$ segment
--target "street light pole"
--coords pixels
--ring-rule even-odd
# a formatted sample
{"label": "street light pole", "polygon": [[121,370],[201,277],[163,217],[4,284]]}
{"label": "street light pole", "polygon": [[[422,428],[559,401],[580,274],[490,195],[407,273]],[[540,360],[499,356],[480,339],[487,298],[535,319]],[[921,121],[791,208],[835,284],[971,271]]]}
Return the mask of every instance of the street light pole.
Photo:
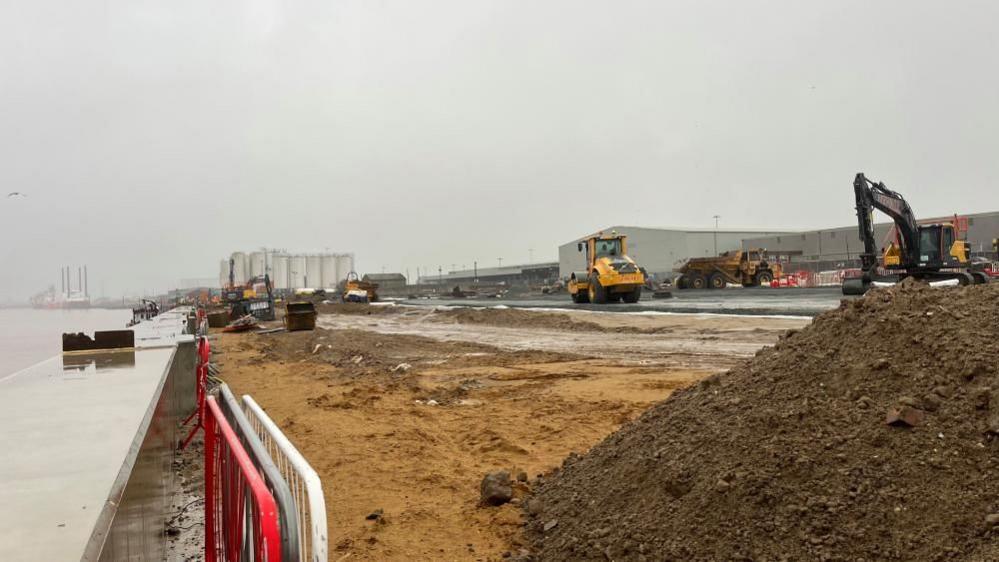
{"label": "street light pole", "polygon": [[718,255],[717,246],[718,222],[721,215],[714,215],[713,217],[715,221],[715,229],[713,234],[714,242],[714,255],[716,256]]}

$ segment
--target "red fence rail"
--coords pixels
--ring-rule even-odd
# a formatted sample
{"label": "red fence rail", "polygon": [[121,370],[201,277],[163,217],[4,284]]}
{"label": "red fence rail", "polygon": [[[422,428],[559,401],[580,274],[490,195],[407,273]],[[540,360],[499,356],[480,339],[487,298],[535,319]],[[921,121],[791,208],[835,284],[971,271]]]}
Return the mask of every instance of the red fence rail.
{"label": "red fence rail", "polygon": [[213,397],[209,396],[206,400],[205,431],[205,553],[207,562],[281,562],[281,539],[275,500]]}
{"label": "red fence rail", "polygon": [[197,415],[197,423],[193,426],[185,439],[180,446],[180,449],[184,449],[195,436],[199,428],[204,428],[204,421],[206,413],[207,378],[209,370],[210,352],[210,345],[207,337],[199,337],[197,350],[198,356],[198,364],[196,368],[196,395],[197,409],[188,416],[181,424],[186,425]]}

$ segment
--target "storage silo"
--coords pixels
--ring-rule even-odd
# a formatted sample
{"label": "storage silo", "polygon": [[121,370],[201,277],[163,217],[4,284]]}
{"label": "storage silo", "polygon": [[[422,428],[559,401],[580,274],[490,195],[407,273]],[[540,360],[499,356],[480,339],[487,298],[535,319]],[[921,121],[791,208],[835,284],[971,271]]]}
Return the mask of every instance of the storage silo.
{"label": "storage silo", "polygon": [[307,287],[312,288],[319,288],[323,287],[321,256],[317,254],[318,255],[308,255],[306,258],[306,279]]}
{"label": "storage silo", "polygon": [[272,284],[275,289],[289,289],[289,256],[285,254],[271,254],[271,272],[270,272]]}
{"label": "storage silo", "polygon": [[250,277],[264,276],[266,270],[266,260],[264,252],[259,251],[249,253],[249,273]]}
{"label": "storage silo", "polygon": [[338,277],[337,282],[344,280],[346,278],[347,274],[354,271],[354,256],[351,254],[338,254],[336,257],[337,268],[336,266]]}
{"label": "storage silo", "polygon": [[306,263],[306,256],[302,255],[291,255],[289,259],[289,289],[297,289],[305,287]]}
{"label": "storage silo", "polygon": [[245,284],[248,279],[248,262],[246,254],[243,252],[234,252],[231,256],[233,272],[233,279],[235,284],[240,285]]}
{"label": "storage silo", "polygon": [[323,282],[323,288],[330,289],[335,289],[339,280],[337,269],[336,256],[332,254],[323,254],[320,259],[321,259],[322,278]]}

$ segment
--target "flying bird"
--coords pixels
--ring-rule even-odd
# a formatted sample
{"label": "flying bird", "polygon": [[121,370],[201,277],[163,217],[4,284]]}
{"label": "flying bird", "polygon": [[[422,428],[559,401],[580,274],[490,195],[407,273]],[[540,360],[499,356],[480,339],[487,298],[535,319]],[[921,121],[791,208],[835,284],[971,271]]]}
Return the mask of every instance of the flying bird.
{"label": "flying bird", "polygon": [[20,192],[14,191],[16,192],[10,192],[7,196],[7,198],[16,198],[14,197],[21,198],[25,198],[28,196],[25,194]]}

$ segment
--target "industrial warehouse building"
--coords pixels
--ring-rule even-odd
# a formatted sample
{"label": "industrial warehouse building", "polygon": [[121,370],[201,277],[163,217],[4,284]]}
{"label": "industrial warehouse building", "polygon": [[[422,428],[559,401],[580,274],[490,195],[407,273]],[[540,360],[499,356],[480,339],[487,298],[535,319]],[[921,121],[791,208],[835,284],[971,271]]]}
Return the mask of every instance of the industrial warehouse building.
{"label": "industrial warehouse building", "polygon": [[[806,231],[715,230],[615,226],[599,231],[606,233],[614,231],[628,236],[628,254],[657,279],[676,276],[673,272],[689,258],[711,256],[727,251],[740,249],[763,248],[774,260],[788,264],[791,268],[818,271],[859,266],[859,255],[863,250],[859,237],[858,228],[856,224],[844,227]],[[973,214],[956,215],[959,229],[965,231],[973,256],[981,256],[991,259],[998,259],[992,245],[994,239],[999,238],[999,211]],[[576,245],[588,237],[582,237],[561,245],[559,249],[559,276],[565,280],[573,271],[585,270],[585,258]],[[875,239],[879,241],[879,250],[888,244],[894,223],[883,222],[875,225]],[[955,216],[919,220],[923,224],[937,222],[954,222]]]}
{"label": "industrial warehouse building", "polygon": [[559,275],[559,265],[555,261],[538,263],[482,268],[456,270],[436,275],[427,275],[419,277],[419,284],[424,285],[437,285],[469,287],[479,284],[488,285],[547,285],[557,280]]}
{"label": "industrial warehouse building", "polygon": [[[740,249],[746,238],[772,236],[785,236],[795,233],[791,231],[771,230],[729,230],[662,228],[648,228],[628,226],[612,226],[600,231],[606,234],[614,231],[627,236],[627,254],[657,279],[673,276],[673,270],[689,258],[712,256],[725,251]],[[576,245],[597,233],[593,233],[561,245],[558,250],[559,258],[559,276],[565,280],[572,272],[586,270],[585,255]]]}
{"label": "industrial warehouse building", "polygon": [[379,274],[365,274],[360,281],[364,282],[377,284],[379,292],[384,293],[394,293],[392,292],[402,293],[406,291],[407,287],[407,278],[401,273],[383,273]]}

